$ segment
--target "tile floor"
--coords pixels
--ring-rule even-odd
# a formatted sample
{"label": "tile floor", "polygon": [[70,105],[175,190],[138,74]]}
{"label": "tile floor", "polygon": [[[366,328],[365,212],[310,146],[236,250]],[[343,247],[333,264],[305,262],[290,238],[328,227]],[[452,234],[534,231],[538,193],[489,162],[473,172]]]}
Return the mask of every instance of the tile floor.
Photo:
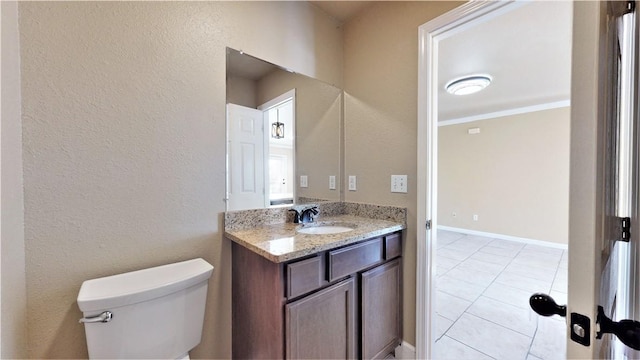
{"label": "tile floor", "polygon": [[530,309],[528,302],[530,295],[536,292],[543,292],[551,295],[558,304],[565,304],[567,296],[567,250],[438,230],[436,262],[436,341],[433,355],[435,359],[471,359],[548,360],[565,358],[565,319],[557,316],[547,318],[539,316]]}

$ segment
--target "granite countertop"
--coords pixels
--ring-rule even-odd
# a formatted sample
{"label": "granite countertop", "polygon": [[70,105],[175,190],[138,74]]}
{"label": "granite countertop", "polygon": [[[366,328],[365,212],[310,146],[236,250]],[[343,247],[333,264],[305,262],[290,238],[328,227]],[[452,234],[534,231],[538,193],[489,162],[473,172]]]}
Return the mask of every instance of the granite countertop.
{"label": "granite countertop", "polygon": [[[243,229],[227,229],[224,234],[233,241],[275,263],[290,261],[307,255],[354,243],[374,237],[407,228],[404,223],[350,215],[339,215],[327,217],[320,217],[315,224],[297,224],[289,222],[257,226]],[[303,234],[296,231],[301,226],[317,226],[318,224],[339,225],[352,227],[355,229],[347,232],[332,234]]]}

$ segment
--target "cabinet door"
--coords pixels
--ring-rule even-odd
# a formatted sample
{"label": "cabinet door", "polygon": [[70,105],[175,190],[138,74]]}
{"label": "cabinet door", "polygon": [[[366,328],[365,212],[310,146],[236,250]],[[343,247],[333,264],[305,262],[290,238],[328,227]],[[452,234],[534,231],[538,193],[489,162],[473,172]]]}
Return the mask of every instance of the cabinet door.
{"label": "cabinet door", "polygon": [[361,280],[361,295],[362,299],[361,313],[362,331],[361,329],[362,359],[368,359],[383,358],[393,351],[400,341],[401,331],[401,266],[400,258],[386,263],[363,273]]}
{"label": "cabinet door", "polygon": [[356,324],[356,311],[355,280],[351,278],[316,293],[286,305],[286,359],[336,359],[355,358],[356,342],[355,336]]}

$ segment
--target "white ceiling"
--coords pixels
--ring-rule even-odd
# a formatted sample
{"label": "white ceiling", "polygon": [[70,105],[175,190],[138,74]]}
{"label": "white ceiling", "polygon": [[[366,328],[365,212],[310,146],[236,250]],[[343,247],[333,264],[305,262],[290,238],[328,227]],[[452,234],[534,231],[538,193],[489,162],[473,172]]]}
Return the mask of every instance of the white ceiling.
{"label": "white ceiling", "polygon": [[[514,109],[560,102],[568,102],[570,93],[570,80],[572,5],[570,1],[533,1],[523,3],[519,8],[483,23],[478,24],[439,43],[439,120],[455,120]],[[477,73],[490,74],[495,81],[482,92],[465,96],[455,96],[444,92],[444,85],[454,78]],[[352,17],[374,3],[373,1],[310,1],[316,6],[340,21],[347,21]]]}
{"label": "white ceiling", "polygon": [[[570,91],[572,4],[568,1],[533,1],[487,22],[482,23],[444,40],[439,43],[439,117],[441,121],[462,118],[532,106],[536,106],[569,100]],[[446,83],[455,78],[476,73],[488,74],[494,78],[492,84],[481,92],[464,96],[449,95],[444,89]]]}

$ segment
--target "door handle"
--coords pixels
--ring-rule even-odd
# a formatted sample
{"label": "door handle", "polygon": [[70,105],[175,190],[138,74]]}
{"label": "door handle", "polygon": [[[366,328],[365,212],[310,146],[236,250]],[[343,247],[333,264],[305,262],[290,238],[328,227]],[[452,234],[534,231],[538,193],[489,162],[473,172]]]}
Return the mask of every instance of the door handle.
{"label": "door handle", "polygon": [[[596,335],[596,339],[601,339],[604,334],[609,333],[617,336],[622,343],[631,348],[640,351],[640,322],[632,320],[622,320],[617,322],[612,320],[607,317],[602,306],[598,306],[596,324],[600,325]],[[559,315],[566,318],[566,305],[558,305],[553,298],[548,295],[540,293],[536,293],[531,296],[529,300],[530,305],[533,310],[540,315],[545,316]],[[589,319],[583,315],[572,313],[571,320],[571,339],[588,347],[589,327]]]}
{"label": "door handle", "polygon": [[622,320],[618,322],[612,320],[607,317],[602,306],[598,306],[597,322],[595,323],[599,324],[599,330],[597,331],[596,338],[601,339],[604,333],[610,333],[616,335],[621,342],[630,347],[636,350],[640,350],[640,322],[632,320]]}
{"label": "door handle", "polygon": [[540,293],[536,293],[531,296],[529,300],[530,305],[533,310],[540,315],[545,316],[560,315],[558,316],[566,317],[566,305],[558,305],[552,297],[546,294]]}
{"label": "door handle", "polygon": [[[531,296],[529,300],[530,305],[533,310],[540,315],[547,316],[558,315],[565,318],[567,314],[567,309],[566,305],[558,305],[552,297],[546,294],[540,293],[536,293]],[[576,313],[570,313],[570,336],[571,340],[576,342],[585,346],[590,346],[590,319],[583,315]]]}

